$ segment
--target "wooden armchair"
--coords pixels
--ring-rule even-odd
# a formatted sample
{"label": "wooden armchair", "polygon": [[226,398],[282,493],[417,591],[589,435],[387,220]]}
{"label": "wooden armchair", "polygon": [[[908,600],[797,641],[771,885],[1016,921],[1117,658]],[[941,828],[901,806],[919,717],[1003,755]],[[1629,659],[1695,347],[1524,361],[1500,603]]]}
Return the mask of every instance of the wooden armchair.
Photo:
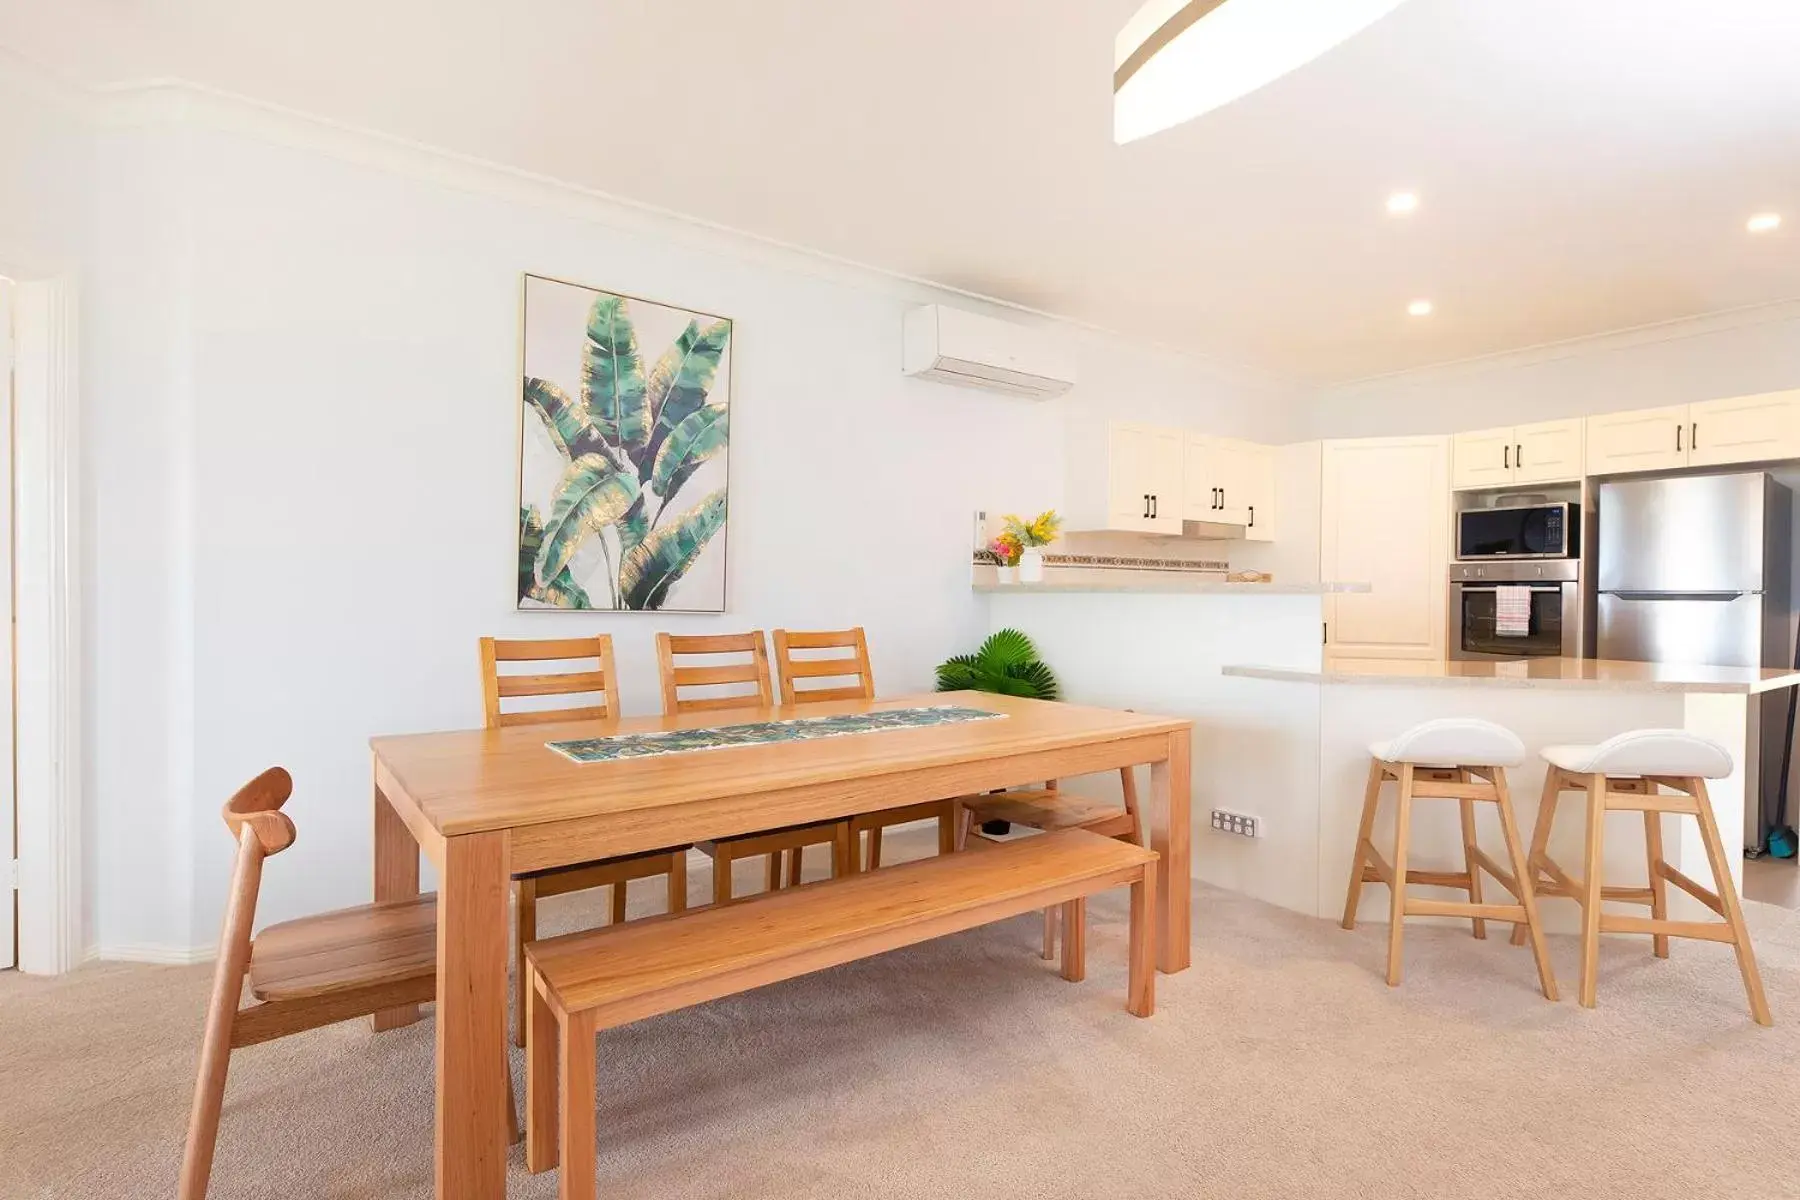
{"label": "wooden armchair", "polygon": [[[664,711],[670,714],[772,706],[773,698],[768,659],[762,630],[736,635],[681,636],[658,633],[657,642]],[[838,821],[813,823],[699,843],[698,848],[713,859],[715,904],[732,900],[732,863],[737,860],[767,854],[766,890],[774,891],[782,886],[782,863],[785,856],[787,883],[797,885],[801,880],[803,851],[810,845],[831,846],[834,877],[855,871],[849,822]],[[678,659],[707,658],[711,662],[683,666]],[[727,656],[748,656],[720,664],[716,659]],[[706,689],[705,695],[692,695],[693,689]],[[736,689],[722,695],[718,688]]]}
{"label": "wooden armchair", "polygon": [[[616,719],[620,710],[611,636],[545,640],[480,640],[486,726],[490,729],[521,724]],[[515,970],[514,1043],[523,1046],[529,999],[523,948],[537,936],[537,900],[602,887],[611,887],[610,919],[614,924],[625,920],[628,881],[667,876],[667,910],[677,913],[686,909],[686,846],[515,875]],[[507,698],[594,695],[600,702],[584,707],[503,711],[502,701]],[[517,662],[536,664],[570,660],[590,669],[524,674],[501,674],[498,664]]]}
{"label": "wooden armchair", "polygon": [[[244,785],[225,805],[222,814],[238,845],[205,1029],[178,1190],[178,1200],[204,1200],[214,1156],[231,1052],[236,1049],[401,1006],[434,1001],[436,989],[436,896],[428,894],[410,900],[344,909],[274,925],[253,938],[252,932],[264,861],[293,845],[297,830],[281,809],[293,792],[288,771],[274,766]],[[507,1115],[515,1144],[520,1136],[508,1075]],[[246,982],[256,1004],[239,1008]]]}

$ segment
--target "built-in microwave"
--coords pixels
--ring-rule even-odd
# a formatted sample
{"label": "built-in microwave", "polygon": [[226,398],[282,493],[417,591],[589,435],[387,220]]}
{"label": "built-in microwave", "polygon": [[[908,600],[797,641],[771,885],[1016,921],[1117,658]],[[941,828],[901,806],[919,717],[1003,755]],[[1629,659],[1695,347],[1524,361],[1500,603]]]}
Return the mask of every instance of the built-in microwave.
{"label": "built-in microwave", "polygon": [[1579,556],[1580,505],[1560,502],[1524,506],[1469,509],[1456,513],[1456,560],[1466,562],[1480,562],[1501,559],[1534,559],[1575,558]]}

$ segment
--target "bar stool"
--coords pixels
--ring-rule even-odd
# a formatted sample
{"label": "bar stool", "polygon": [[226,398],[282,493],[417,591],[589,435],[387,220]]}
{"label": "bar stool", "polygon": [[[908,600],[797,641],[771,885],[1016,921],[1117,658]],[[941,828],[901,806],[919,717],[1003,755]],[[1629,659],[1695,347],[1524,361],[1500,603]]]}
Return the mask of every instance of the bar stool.
{"label": "bar stool", "polygon": [[[1423,722],[1387,742],[1371,743],[1371,763],[1342,926],[1353,931],[1363,883],[1387,883],[1391,891],[1387,983],[1396,987],[1401,981],[1404,918],[1409,915],[1468,916],[1476,938],[1486,939],[1486,920],[1510,921],[1530,938],[1543,992],[1547,1000],[1559,999],[1507,786],[1505,768],[1522,763],[1526,748],[1516,735],[1501,725],[1473,718],[1448,718]],[[1461,873],[1412,870],[1408,866],[1412,801],[1426,798],[1456,799],[1460,804],[1465,868]],[[1497,808],[1512,870],[1505,869],[1477,846],[1474,802],[1492,802]],[[1370,841],[1384,781],[1398,782],[1395,851],[1391,866]],[[1467,891],[1467,902],[1431,900],[1408,896],[1408,883]],[[1518,901],[1512,904],[1484,903],[1480,871],[1486,870]]]}
{"label": "bar stool", "polygon": [[[1594,746],[1563,745],[1544,748],[1541,755],[1549,764],[1530,853],[1530,875],[1540,895],[1574,898],[1582,910],[1579,1004],[1591,1008],[1596,1004],[1599,935],[1603,932],[1650,933],[1656,957],[1668,957],[1670,936],[1718,941],[1733,945],[1754,1021],[1767,1027],[1772,1021],[1755,958],[1704,781],[1726,777],[1734,768],[1730,752],[1715,741],[1680,730],[1647,729],[1623,733]],[[1609,811],[1640,811],[1644,818],[1648,885],[1639,889],[1603,885],[1604,814]],[[1565,792],[1586,792],[1586,838],[1582,878],[1574,878],[1547,856],[1547,845],[1559,801]],[[1717,891],[1707,889],[1663,860],[1662,815],[1686,814],[1697,820]],[[1667,885],[1673,883],[1723,919],[1715,922],[1688,922],[1667,920]],[[1601,905],[1608,900],[1649,905],[1649,918],[1604,913]]]}

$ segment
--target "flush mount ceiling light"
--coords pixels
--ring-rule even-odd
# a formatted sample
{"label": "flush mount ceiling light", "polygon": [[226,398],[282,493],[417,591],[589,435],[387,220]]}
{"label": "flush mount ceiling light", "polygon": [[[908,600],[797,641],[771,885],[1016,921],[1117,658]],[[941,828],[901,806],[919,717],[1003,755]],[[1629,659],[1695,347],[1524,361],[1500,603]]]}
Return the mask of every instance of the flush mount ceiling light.
{"label": "flush mount ceiling light", "polygon": [[1419,198],[1416,193],[1408,192],[1396,192],[1389,196],[1386,203],[1386,209],[1390,215],[1401,216],[1409,215],[1416,211],[1419,206]]}
{"label": "flush mount ceiling light", "polygon": [[1160,131],[1218,108],[1313,60],[1399,6],[1404,0],[1148,0],[1120,32],[1115,42],[1115,142],[1123,144]]}
{"label": "flush mount ceiling light", "polygon": [[1412,317],[1422,317],[1430,315],[1433,311],[1433,303],[1427,299],[1419,299],[1408,303],[1407,312]]}
{"label": "flush mount ceiling light", "polygon": [[1762,213],[1752,216],[1747,223],[1747,230],[1752,233],[1760,233],[1772,231],[1781,225],[1781,216],[1776,213]]}

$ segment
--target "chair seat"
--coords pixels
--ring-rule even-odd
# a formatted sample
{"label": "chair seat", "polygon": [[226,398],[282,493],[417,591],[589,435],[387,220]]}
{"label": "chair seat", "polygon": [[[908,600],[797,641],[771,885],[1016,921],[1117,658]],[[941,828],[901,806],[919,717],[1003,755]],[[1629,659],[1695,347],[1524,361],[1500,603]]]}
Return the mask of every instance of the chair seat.
{"label": "chair seat", "polygon": [[1043,790],[1018,790],[996,793],[965,796],[960,801],[977,823],[999,820],[1047,831],[1074,828],[1090,829],[1119,822],[1124,830],[1129,828],[1130,814],[1121,806],[1061,791]]}
{"label": "chair seat", "polygon": [[1526,751],[1523,742],[1510,730],[1493,722],[1474,718],[1441,718],[1418,724],[1389,740],[1372,742],[1368,747],[1372,756],[1384,762],[1436,766],[1485,766],[1514,767],[1524,761]]}
{"label": "chair seat", "polygon": [[784,827],[695,843],[695,847],[710,857],[716,857],[716,847],[721,844],[743,845],[747,843],[761,843],[758,853],[772,849],[801,847],[833,842],[837,827],[846,822],[840,821],[824,821]]}
{"label": "chair seat", "polygon": [[409,900],[347,908],[270,926],[254,938],[248,970],[251,991],[257,1000],[267,1002],[312,998],[436,974],[436,895],[428,894]]}
{"label": "chair seat", "polygon": [[1716,741],[1678,729],[1643,729],[1619,734],[1596,745],[1555,745],[1541,750],[1544,760],[1571,773],[1616,776],[1665,776],[1715,779],[1729,776],[1734,766],[1730,752]]}

